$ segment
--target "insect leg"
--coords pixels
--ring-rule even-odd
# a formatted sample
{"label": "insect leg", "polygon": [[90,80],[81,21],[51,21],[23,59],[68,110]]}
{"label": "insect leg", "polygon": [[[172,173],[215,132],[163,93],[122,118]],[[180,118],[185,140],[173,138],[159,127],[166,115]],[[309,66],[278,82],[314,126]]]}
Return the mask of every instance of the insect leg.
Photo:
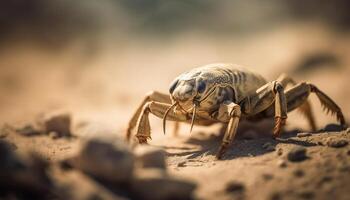
{"label": "insect leg", "polygon": [[302,82],[297,85],[286,91],[286,95],[287,101],[288,111],[291,111],[302,105],[307,99],[310,93],[315,93],[324,108],[327,112],[331,112],[331,114],[335,114],[337,119],[340,123],[341,125],[345,127],[345,120],[342,112],[340,108],[333,100],[320,90],[314,85],[309,83]]}
{"label": "insect leg", "polygon": [[[147,143],[147,139],[151,138],[150,132],[149,113],[151,113],[160,118],[163,118],[164,115],[167,110],[171,105],[170,104],[153,101],[149,102],[147,102],[143,107],[141,111],[139,119],[137,121],[137,132],[136,136],[138,139],[140,144],[141,143]],[[188,119],[187,115],[180,113],[175,112],[172,110],[170,110],[167,117],[167,120],[176,121],[187,121]]]}
{"label": "insect leg", "polygon": [[275,109],[275,125],[273,133],[274,138],[280,135],[281,128],[284,124],[287,117],[287,103],[282,84],[277,81],[272,82],[268,83],[263,86],[257,90],[255,94],[245,99],[241,103],[242,111],[245,115],[252,116],[257,114],[267,109],[274,103]]}
{"label": "insect leg", "polygon": [[131,134],[132,131],[136,125],[138,119],[140,115],[145,104],[149,102],[154,101],[166,103],[171,103],[170,95],[162,93],[156,91],[152,91],[148,93],[134,114],[129,122],[126,135],[126,139],[129,141]]}
{"label": "insect leg", "polygon": [[[299,108],[298,106],[299,111],[305,116],[308,121],[310,125],[312,130],[315,131],[316,129],[316,124],[315,119],[313,114],[311,105],[309,100],[306,100]],[[289,84],[293,86],[297,84],[296,83],[291,77],[284,73],[278,77],[277,81],[281,83],[284,88],[286,89]]]}
{"label": "insect leg", "polygon": [[228,124],[223,138],[222,143],[216,155],[217,159],[221,159],[223,155],[226,151],[229,145],[235,137],[238,125],[239,120],[241,115],[241,110],[239,105],[232,102],[228,103],[225,103],[221,104],[218,112],[218,116],[217,119],[223,122],[227,122],[228,120]]}

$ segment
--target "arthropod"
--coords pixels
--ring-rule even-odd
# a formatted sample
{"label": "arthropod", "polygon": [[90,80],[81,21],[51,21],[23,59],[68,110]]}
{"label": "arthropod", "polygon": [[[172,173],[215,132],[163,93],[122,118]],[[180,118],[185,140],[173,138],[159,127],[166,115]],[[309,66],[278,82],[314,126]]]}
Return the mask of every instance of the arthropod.
{"label": "arthropod", "polygon": [[[316,126],[308,98],[311,93],[315,93],[324,108],[336,116],[338,122],[345,127],[345,120],[342,112],[340,108],[332,99],[319,89],[313,83],[303,82],[297,83],[291,78],[285,74],[280,75],[276,80],[268,82],[265,78],[240,66],[232,64],[211,64],[196,68],[180,75],[170,84],[169,95],[154,91],[148,94],[142,102],[129,122],[129,126],[127,132],[127,138],[131,137],[132,130],[136,127],[136,137],[140,143],[147,143],[147,140],[151,138],[149,118],[149,113],[163,119],[163,127],[165,132],[165,124],[166,120],[189,123],[191,124],[191,131],[194,124],[199,125],[211,125],[215,123],[223,123],[226,127],[225,133],[223,137],[221,145],[216,155],[219,160],[221,158],[234,138],[238,127],[239,120],[254,120],[274,117],[275,124],[272,136],[279,137],[283,126],[287,118],[287,113],[297,108],[301,110],[306,117],[312,129],[315,130]],[[285,89],[288,85],[292,86],[286,90]]]}

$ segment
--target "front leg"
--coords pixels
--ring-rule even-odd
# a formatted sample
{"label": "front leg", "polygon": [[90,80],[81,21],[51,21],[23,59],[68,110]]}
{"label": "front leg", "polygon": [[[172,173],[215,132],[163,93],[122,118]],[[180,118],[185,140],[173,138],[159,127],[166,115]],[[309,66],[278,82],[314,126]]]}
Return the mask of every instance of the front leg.
{"label": "front leg", "polygon": [[216,155],[217,159],[221,159],[223,155],[226,151],[229,145],[235,137],[238,125],[239,120],[241,115],[241,110],[239,105],[232,102],[223,102],[225,103],[221,104],[218,113],[217,120],[218,120],[222,122],[228,122],[225,133],[223,138],[222,143]]}
{"label": "front leg", "polygon": [[248,97],[241,102],[242,112],[243,113],[248,116],[252,116],[257,114],[265,110],[270,107],[275,102],[275,125],[273,133],[273,137],[279,137],[280,135],[282,125],[284,125],[287,117],[287,103],[282,84],[277,81],[272,82],[268,83],[258,89],[254,95]]}
{"label": "front leg", "polygon": [[[149,117],[149,113],[151,113],[160,118],[163,118],[167,109],[171,106],[170,104],[153,101],[146,103],[141,110],[140,115],[136,123],[137,131],[136,137],[138,138],[140,144],[145,143],[147,143],[147,139],[151,139]],[[170,110],[167,116],[167,119],[173,121],[187,121],[191,118],[185,114],[180,112],[175,112],[174,110]]]}
{"label": "front leg", "polygon": [[152,91],[148,93],[133,115],[129,122],[127,130],[126,137],[127,141],[130,139],[132,131],[136,125],[144,106],[148,103],[154,101],[159,102],[166,103],[170,104],[171,102],[170,95],[162,93],[156,91]]}

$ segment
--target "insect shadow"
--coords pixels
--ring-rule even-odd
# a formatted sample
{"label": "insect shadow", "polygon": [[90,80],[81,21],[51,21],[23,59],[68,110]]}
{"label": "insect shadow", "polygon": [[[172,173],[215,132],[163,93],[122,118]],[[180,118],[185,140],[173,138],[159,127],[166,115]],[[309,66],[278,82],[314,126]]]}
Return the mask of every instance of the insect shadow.
{"label": "insect shadow", "polygon": [[[298,145],[306,147],[315,146],[318,144],[313,142],[312,142],[296,137],[298,133],[303,132],[296,129],[295,130],[285,131],[281,134],[281,138],[273,139],[271,136],[271,129],[267,127],[263,129],[259,129],[256,132],[259,134],[252,137],[251,132],[246,126],[241,126],[243,127],[239,127],[236,138],[231,144],[229,148],[223,158],[225,160],[229,160],[241,157],[250,157],[259,156],[270,152],[274,150],[277,144],[281,143]],[[216,155],[218,149],[221,143],[223,133],[217,134],[210,134],[210,135],[200,132],[195,132],[194,135],[186,140],[185,143],[198,146],[198,150],[188,149],[184,149],[184,151],[177,153],[168,153],[168,156],[185,156],[189,159],[193,159],[203,157],[207,155]],[[329,124],[324,128],[314,133],[335,131],[342,130],[338,126],[333,124]]]}

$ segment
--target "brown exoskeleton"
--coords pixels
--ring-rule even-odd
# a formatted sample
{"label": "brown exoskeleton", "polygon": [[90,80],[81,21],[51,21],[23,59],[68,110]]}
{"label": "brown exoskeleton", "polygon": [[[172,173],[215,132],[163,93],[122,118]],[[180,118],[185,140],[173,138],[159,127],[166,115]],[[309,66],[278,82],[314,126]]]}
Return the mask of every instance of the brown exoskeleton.
{"label": "brown exoskeleton", "polygon": [[[335,114],[337,119],[341,125],[345,127],[345,122],[344,117],[340,108],[333,100],[311,83],[303,82],[296,84],[291,78],[283,73],[276,81],[268,82],[261,76],[237,65],[229,64],[212,64],[196,68],[177,77],[171,85],[169,90],[170,95],[154,91],[148,94],[133,116],[129,123],[127,134],[128,140],[131,136],[131,132],[136,125],[137,132],[136,137],[140,143],[147,143],[147,139],[151,138],[150,131],[149,112],[163,119],[163,128],[165,133],[165,124],[166,120],[181,122],[191,123],[191,131],[193,124],[204,125],[209,125],[220,122],[227,125],[221,146],[216,155],[219,160],[222,157],[236,133],[238,123],[240,119],[259,119],[275,117],[275,126],[273,132],[273,137],[280,137],[281,128],[285,123],[288,114],[286,113],[298,108],[304,113],[312,129],[316,129],[314,118],[311,109],[310,105],[307,99],[310,93],[315,93],[323,106],[333,114]],[[285,92],[284,88],[289,84],[293,86]]]}

